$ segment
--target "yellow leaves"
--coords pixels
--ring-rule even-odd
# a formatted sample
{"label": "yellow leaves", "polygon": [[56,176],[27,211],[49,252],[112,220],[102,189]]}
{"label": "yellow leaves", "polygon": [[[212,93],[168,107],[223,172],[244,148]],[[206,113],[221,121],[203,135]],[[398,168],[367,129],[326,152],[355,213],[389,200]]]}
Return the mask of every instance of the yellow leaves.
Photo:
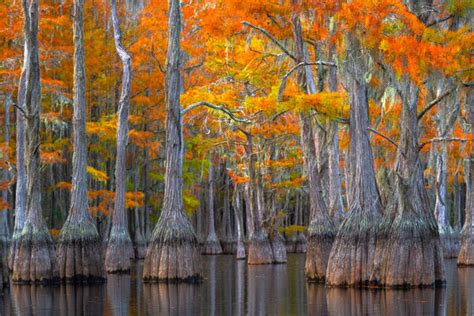
{"label": "yellow leaves", "polygon": [[95,181],[106,183],[108,181],[108,177],[106,173],[102,171],[96,169],[90,166],[87,166],[87,171]]}
{"label": "yellow leaves", "polygon": [[143,206],[144,198],[144,194],[141,192],[126,192],[125,197],[125,208],[134,208]]}
{"label": "yellow leaves", "polygon": [[388,43],[386,39],[384,39],[380,42],[379,47],[379,49],[383,51],[387,51],[389,47]]}
{"label": "yellow leaves", "polygon": [[135,129],[131,129],[129,132],[129,140],[141,148],[145,148],[154,136],[154,133],[147,131],[140,131]]}
{"label": "yellow leaves", "polygon": [[116,138],[117,122],[117,118],[114,114],[114,116],[101,118],[98,122],[86,122],[86,130],[87,134],[91,134],[96,135],[103,141],[114,141]]}
{"label": "yellow leaves", "polygon": [[193,195],[191,190],[183,190],[183,201],[185,209],[188,214],[190,214],[199,207],[200,203],[198,199]]}

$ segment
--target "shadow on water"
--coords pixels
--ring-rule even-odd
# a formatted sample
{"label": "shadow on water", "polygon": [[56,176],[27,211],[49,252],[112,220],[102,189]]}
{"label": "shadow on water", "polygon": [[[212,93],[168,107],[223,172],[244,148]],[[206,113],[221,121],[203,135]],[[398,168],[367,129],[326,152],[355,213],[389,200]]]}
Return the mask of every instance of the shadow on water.
{"label": "shadow on water", "polygon": [[193,285],[183,284],[143,283],[141,279],[143,262],[139,260],[134,267],[131,275],[108,275],[106,284],[87,285],[66,285],[48,286],[12,285],[0,295],[0,315],[112,315],[116,316],[131,315],[361,315],[474,315],[474,268],[457,268],[454,260],[446,260],[447,282],[446,288],[436,289],[389,290],[368,290],[327,288],[323,285],[306,282],[304,275],[304,255],[290,255],[287,265],[247,266],[246,261],[236,261],[233,256],[207,256],[203,258],[203,268],[204,279],[202,283]]}

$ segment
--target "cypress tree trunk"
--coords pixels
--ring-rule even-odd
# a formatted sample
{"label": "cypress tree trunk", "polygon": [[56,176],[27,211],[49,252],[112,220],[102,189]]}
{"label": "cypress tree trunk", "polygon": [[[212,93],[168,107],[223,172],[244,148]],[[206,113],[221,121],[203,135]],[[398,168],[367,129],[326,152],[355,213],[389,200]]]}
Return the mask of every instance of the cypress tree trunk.
{"label": "cypress tree trunk", "polygon": [[[445,258],[456,258],[458,254],[460,246],[457,233],[453,229],[449,221],[448,214],[448,210],[446,198],[447,194],[447,186],[446,182],[447,176],[447,166],[448,150],[446,141],[438,145],[438,150],[436,154],[436,168],[437,172],[435,184],[435,193],[436,199],[434,212],[436,218],[443,247],[443,253]],[[450,128],[449,117],[447,110],[447,104],[441,102],[438,106],[438,137],[446,137]]]}
{"label": "cypress tree trunk", "polygon": [[208,216],[209,214],[208,221],[208,235],[203,247],[203,254],[212,255],[222,254],[222,248],[215,231],[215,220],[214,197],[214,191],[213,187],[214,179],[213,175],[214,173],[213,163],[210,158],[210,164],[208,170]]}
{"label": "cypress tree trunk", "polygon": [[104,280],[104,272],[102,263],[101,242],[95,223],[88,211],[87,188],[87,156],[86,133],[86,97],[84,59],[84,33],[83,0],[74,0],[74,102],[73,125],[73,139],[72,180],[71,203],[67,219],[61,231],[58,245],[57,256],[60,278],[68,282],[91,282]]}
{"label": "cypress tree trunk", "polygon": [[25,38],[24,47],[24,58],[22,70],[19,83],[17,98],[16,121],[16,181],[15,204],[15,220],[13,233],[8,258],[8,268],[12,271],[14,258],[17,248],[17,242],[24,225],[26,217],[26,183],[25,154],[25,116],[18,108],[25,110],[26,86],[26,79],[29,61],[29,55],[27,43]]}
{"label": "cypress tree trunk", "polygon": [[224,163],[224,190],[223,223],[223,239],[221,243],[223,248],[223,253],[228,254],[235,254],[236,248],[236,244],[235,235],[232,228],[232,224],[230,194],[230,181],[229,177],[226,173],[226,165]]}
{"label": "cypress tree trunk", "polygon": [[326,279],[329,285],[363,286],[368,283],[373,263],[375,251],[375,228],[381,218],[381,202],[375,179],[373,160],[373,156],[368,133],[369,122],[368,111],[367,84],[365,80],[366,64],[365,58],[354,35],[348,34],[349,45],[345,67],[348,74],[348,86],[350,98],[350,182],[349,207],[349,212],[339,228],[329,258]]}
{"label": "cypress tree trunk", "polygon": [[417,110],[419,90],[409,79],[405,79],[399,90],[402,99],[401,132],[397,153],[397,161],[395,169],[397,177],[396,182],[396,204],[386,210],[384,219],[379,227],[375,265],[371,278],[372,282],[383,286],[394,287],[430,286],[438,282],[444,282],[444,267],[440,242],[435,219],[429,207],[429,203],[423,181],[423,173],[419,155]]}
{"label": "cypress tree trunk", "polygon": [[[303,152],[305,167],[308,180],[310,205],[310,222],[307,230],[308,238],[305,267],[305,274],[308,279],[313,281],[324,282],[326,275],[327,264],[329,255],[336,232],[335,227],[330,217],[323,197],[322,182],[322,173],[318,166],[318,155],[314,140],[315,136],[315,128],[309,113],[300,113],[301,135],[301,141]],[[304,49],[301,26],[299,16],[295,15],[292,18],[293,35],[295,44],[295,53],[300,61],[305,61]],[[317,93],[316,88],[310,67],[301,67],[298,73],[298,82],[302,90],[309,94]]]}
{"label": "cypress tree trunk", "polygon": [[246,258],[246,254],[244,241],[243,226],[243,222],[241,205],[240,192],[238,184],[234,184],[233,202],[233,206],[236,225],[237,240],[236,253],[236,259],[238,260]]}
{"label": "cypress tree trunk", "polygon": [[145,258],[143,276],[146,281],[196,281],[201,278],[200,269],[200,255],[196,236],[193,227],[184,211],[182,192],[182,170],[184,145],[180,99],[180,46],[181,12],[179,0],[169,0],[168,49],[166,79],[166,102],[167,106],[166,129],[166,167],[164,200],[162,212],[154,230]]}
{"label": "cypress tree trunk", "polygon": [[262,199],[259,195],[259,186],[255,169],[256,155],[253,151],[253,140],[252,135],[246,133],[247,143],[245,147],[248,165],[249,174],[248,191],[249,208],[247,213],[253,226],[253,230],[249,236],[248,265],[271,264],[274,260],[272,247],[267,232],[263,226],[263,210]]}
{"label": "cypress tree trunk", "polygon": [[[8,273],[7,260],[9,251],[8,250],[10,242],[10,231],[8,223],[8,209],[0,209],[0,256],[1,254],[0,263],[0,289],[2,288],[2,284],[8,281]],[[4,142],[6,146],[9,146],[10,138],[9,127],[10,129],[10,113],[11,95],[7,94],[5,99],[4,118],[5,118],[4,123]],[[1,177],[2,181],[8,181],[10,177],[8,170],[4,170]],[[8,189],[2,190],[2,199],[6,202],[8,202]],[[6,154],[3,158],[7,161],[9,156]]]}
{"label": "cypress tree trunk", "polygon": [[[135,207],[134,210],[134,250],[136,259],[144,259],[146,250],[146,244],[144,236],[143,238],[143,233],[142,218],[140,215],[140,207]],[[134,191],[136,192],[138,191],[139,175],[138,164],[136,164],[134,168],[135,169],[134,174]]]}
{"label": "cypress tree trunk", "polygon": [[[474,193],[473,195],[474,187],[474,147],[471,147],[470,159],[466,162],[464,167],[466,180],[466,197],[465,220],[463,228],[461,232],[461,246],[457,262],[458,265],[463,266],[474,266]],[[471,132],[474,140],[474,90],[471,86],[467,91],[466,104],[468,108],[470,116]]]}
{"label": "cypress tree trunk", "polygon": [[122,45],[121,38],[122,37],[118,20],[116,0],[111,0],[111,14],[113,25],[116,50],[123,64],[122,87],[118,110],[117,147],[117,154],[115,168],[115,196],[114,209],[112,221],[112,228],[109,236],[105,260],[105,266],[108,273],[128,273],[130,270],[130,258],[134,258],[133,245],[129,233],[125,205],[126,179],[126,149],[128,141],[128,125],[130,94],[131,80],[132,71],[131,66],[131,58]]}
{"label": "cypress tree trunk", "polygon": [[26,171],[27,179],[26,204],[27,216],[22,230],[18,238],[12,265],[12,281],[37,283],[54,281],[58,276],[58,272],[55,257],[55,251],[53,242],[42,217],[41,202],[40,157],[40,123],[41,101],[40,71],[38,45],[38,30],[39,8],[38,0],[32,0],[28,2],[23,0],[24,18],[24,27],[27,51],[29,55],[26,76],[25,110],[26,114]]}

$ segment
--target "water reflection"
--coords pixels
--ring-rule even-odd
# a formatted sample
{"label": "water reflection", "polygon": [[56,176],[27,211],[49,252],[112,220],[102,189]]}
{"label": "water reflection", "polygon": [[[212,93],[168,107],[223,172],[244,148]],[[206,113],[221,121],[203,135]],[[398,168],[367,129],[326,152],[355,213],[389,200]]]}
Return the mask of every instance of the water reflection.
{"label": "water reflection", "polygon": [[389,290],[385,291],[327,288],[323,285],[305,282],[304,273],[304,255],[290,255],[287,265],[247,266],[246,261],[236,261],[233,256],[205,256],[204,261],[204,281],[198,285],[156,283],[144,285],[141,279],[142,269],[142,262],[137,263],[131,275],[108,275],[107,283],[89,286],[81,285],[40,286],[12,285],[0,297],[0,315],[177,315],[395,315],[474,315],[474,268],[457,268],[454,260],[446,260],[446,269],[448,282],[446,288],[440,289]]}

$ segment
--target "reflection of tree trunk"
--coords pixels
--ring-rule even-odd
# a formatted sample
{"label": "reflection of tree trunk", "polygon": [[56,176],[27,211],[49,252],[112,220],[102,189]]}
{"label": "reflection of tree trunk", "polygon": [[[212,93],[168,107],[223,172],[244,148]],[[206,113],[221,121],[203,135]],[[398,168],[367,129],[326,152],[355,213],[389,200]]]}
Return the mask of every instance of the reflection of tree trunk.
{"label": "reflection of tree trunk", "polygon": [[201,287],[198,285],[182,283],[159,283],[157,284],[144,284],[144,291],[143,291],[146,315],[195,315],[199,306],[200,293]]}
{"label": "reflection of tree trunk", "polygon": [[112,315],[116,316],[129,315],[130,304],[131,284],[131,275],[110,274],[107,278],[107,296],[110,307],[112,311]]}
{"label": "reflection of tree trunk", "polygon": [[193,227],[184,211],[182,191],[182,170],[184,145],[180,99],[180,32],[182,26],[180,0],[170,0],[169,3],[168,44],[166,80],[166,102],[167,106],[166,125],[166,168],[163,207],[147,251],[144,264],[144,279],[151,281],[163,280],[186,281],[194,281],[200,278],[200,255],[196,237]]}
{"label": "reflection of tree trunk", "polygon": [[[59,289],[59,308],[58,310],[60,315],[76,316],[85,315],[102,315],[103,311],[103,304],[106,286],[102,284],[82,286],[67,284],[63,284]],[[53,311],[52,314],[56,314]]]}
{"label": "reflection of tree trunk", "polygon": [[60,278],[70,281],[78,282],[103,280],[104,276],[100,238],[95,224],[88,211],[87,186],[87,155],[86,132],[86,97],[84,55],[84,35],[83,0],[75,0],[74,5],[74,102],[73,125],[73,144],[74,150],[72,162],[73,173],[72,178],[71,204],[67,219],[61,230],[57,254]]}
{"label": "reflection of tree trunk", "polygon": [[59,309],[57,305],[57,300],[59,289],[58,287],[45,286],[39,285],[12,285],[11,290],[12,304],[17,315],[43,315],[54,314],[54,311]]}

